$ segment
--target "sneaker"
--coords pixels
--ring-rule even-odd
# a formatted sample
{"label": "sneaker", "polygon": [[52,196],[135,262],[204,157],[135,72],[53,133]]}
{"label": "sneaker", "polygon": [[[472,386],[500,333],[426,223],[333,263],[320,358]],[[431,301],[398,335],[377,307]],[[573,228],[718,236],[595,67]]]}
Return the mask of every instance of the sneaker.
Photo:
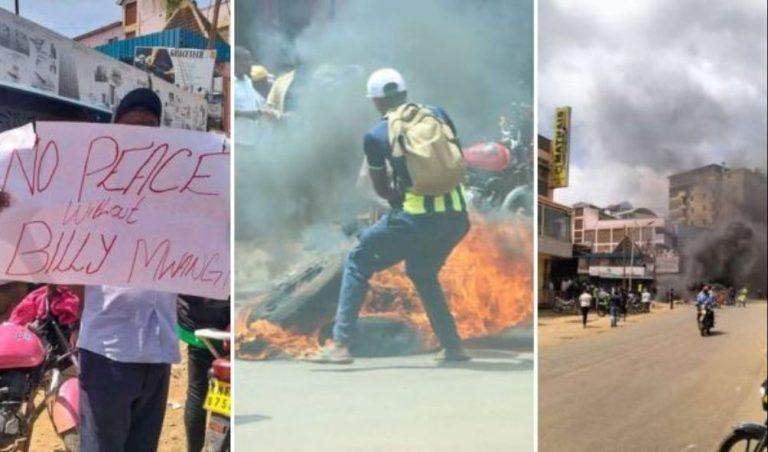
{"label": "sneaker", "polygon": [[439,352],[435,358],[437,361],[450,362],[464,362],[469,361],[473,358],[462,348],[450,350],[444,349]]}
{"label": "sneaker", "polygon": [[301,359],[305,361],[322,364],[350,364],[354,361],[348,347],[331,343],[323,347],[316,352]]}

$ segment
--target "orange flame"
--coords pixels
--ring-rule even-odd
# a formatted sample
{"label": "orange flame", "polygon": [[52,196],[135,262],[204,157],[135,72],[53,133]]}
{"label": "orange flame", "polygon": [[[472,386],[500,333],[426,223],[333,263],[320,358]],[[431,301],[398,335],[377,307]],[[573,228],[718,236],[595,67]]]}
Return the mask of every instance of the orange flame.
{"label": "orange flame", "polygon": [[[532,246],[530,226],[522,220],[493,222],[473,215],[471,230],[450,256],[440,275],[440,279],[460,335],[463,339],[493,335],[530,317],[532,310]],[[400,265],[373,276],[370,291],[362,315],[395,312],[407,318],[423,331],[431,331],[428,320],[414,287]]]}
{"label": "orange flame", "polygon": [[237,354],[241,359],[260,360],[283,357],[296,357],[319,348],[315,338],[287,331],[280,327],[266,320],[258,320],[249,324],[243,334],[237,334]]}
{"label": "orange flame", "polygon": [[[471,230],[450,256],[439,277],[462,339],[492,335],[530,318],[532,311],[532,261],[533,245],[530,222],[522,219],[505,219],[501,221],[492,221],[473,215]],[[360,316],[391,316],[406,319],[430,338],[430,345],[436,344],[428,319],[413,285],[406,275],[401,264],[373,276],[370,288]],[[318,348],[316,335],[304,335],[285,330],[265,320],[259,320],[248,325],[238,324],[242,333],[238,335],[239,357],[249,359],[266,359],[282,355],[299,356]],[[258,352],[250,352],[241,345],[255,342],[264,346]]]}

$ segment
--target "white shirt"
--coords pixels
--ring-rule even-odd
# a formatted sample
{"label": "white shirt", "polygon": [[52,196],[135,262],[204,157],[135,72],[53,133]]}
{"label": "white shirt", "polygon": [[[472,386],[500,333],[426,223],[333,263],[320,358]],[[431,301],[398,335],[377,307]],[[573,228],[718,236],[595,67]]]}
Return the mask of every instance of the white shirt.
{"label": "white shirt", "polygon": [[641,297],[641,301],[644,303],[650,303],[651,301],[651,294],[648,292],[642,292]]}
{"label": "white shirt", "polygon": [[589,307],[591,306],[593,297],[589,294],[585,292],[579,296],[580,307]]}
{"label": "white shirt", "polygon": [[177,316],[176,295],[171,293],[111,286],[85,286],[84,307],[78,341],[78,347],[119,362],[138,363],[176,363],[180,361],[179,339],[176,333]]}
{"label": "white shirt", "polygon": [[[234,108],[236,112],[255,112],[261,109],[265,104],[265,99],[253,88],[251,77],[245,76],[242,78],[235,77],[234,84]],[[240,147],[250,147],[256,145],[258,121],[252,118],[235,115],[234,129],[235,144]]]}
{"label": "white shirt", "polygon": [[234,110],[244,112],[255,112],[262,108],[265,102],[264,97],[260,95],[253,86],[251,78],[246,75],[242,78],[236,77],[233,83],[234,89]]}

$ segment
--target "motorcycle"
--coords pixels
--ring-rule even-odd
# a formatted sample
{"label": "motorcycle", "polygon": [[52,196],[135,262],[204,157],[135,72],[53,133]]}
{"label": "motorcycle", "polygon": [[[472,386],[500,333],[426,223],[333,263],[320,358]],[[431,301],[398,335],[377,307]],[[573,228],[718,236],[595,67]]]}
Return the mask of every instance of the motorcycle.
{"label": "motorcycle", "polygon": [[714,317],[714,310],[708,305],[703,305],[698,307],[699,311],[698,320],[698,326],[702,337],[703,336],[707,336],[711,334],[711,329],[715,326]]}
{"label": "motorcycle", "polygon": [[532,179],[532,147],[522,139],[522,131],[516,130],[503,117],[500,125],[502,138],[498,141],[487,141],[475,144],[463,149],[467,172],[465,186],[470,203],[479,211],[485,212],[497,209],[504,211],[521,211],[528,216],[532,215],[533,198]]}
{"label": "motorcycle", "polygon": [[[768,450],[768,415],[765,423],[761,424],[749,422],[734,426],[733,430],[720,445],[718,450],[721,452],[728,452],[732,450],[737,450],[737,445],[739,450],[758,452]],[[763,408],[768,414],[768,379],[760,387]],[[753,449],[750,446],[754,440],[756,445]],[[738,444],[743,442],[747,443],[744,445]]]}
{"label": "motorcycle", "polygon": [[596,310],[599,317],[603,317],[610,313],[610,295],[606,294],[601,294],[597,297],[596,306]]}
{"label": "motorcycle", "polygon": [[567,299],[559,297],[556,297],[554,302],[552,306],[552,310],[557,313],[561,313],[572,314],[578,312],[578,308],[577,303],[575,299]]}
{"label": "motorcycle", "polygon": [[[204,408],[208,413],[203,452],[228,452],[230,448],[231,386],[231,374],[229,350],[230,332],[211,329],[195,330],[195,336],[202,341],[215,358],[209,373],[209,387],[204,403]],[[223,345],[219,348],[214,345],[213,341],[219,342]]]}
{"label": "motorcycle", "polygon": [[[56,432],[68,452],[79,451],[79,387],[77,375],[79,368],[71,338],[77,327],[76,323],[65,325],[51,311],[51,295],[56,296],[58,289],[54,286],[45,288],[42,313],[31,323],[24,325],[8,322],[0,324],[0,451],[17,451],[24,452],[29,451],[33,427],[37,419],[45,410],[50,418]],[[44,396],[43,400],[36,404],[35,397],[42,388]]]}

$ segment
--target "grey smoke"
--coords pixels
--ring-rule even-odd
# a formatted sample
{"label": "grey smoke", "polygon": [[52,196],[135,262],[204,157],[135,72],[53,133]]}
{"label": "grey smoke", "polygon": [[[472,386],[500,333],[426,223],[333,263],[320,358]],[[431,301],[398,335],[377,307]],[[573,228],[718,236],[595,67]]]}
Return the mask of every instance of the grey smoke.
{"label": "grey smoke", "polygon": [[739,199],[727,192],[722,194],[722,202],[717,206],[720,210],[715,224],[710,228],[700,231],[689,239],[680,241],[683,273],[682,278],[686,288],[693,288],[703,283],[716,283],[739,288],[748,286],[753,297],[758,289],[764,294],[768,288],[768,191],[764,174],[761,186],[757,187],[744,199]]}
{"label": "grey smoke", "polygon": [[[597,185],[620,186],[612,181],[633,180],[640,184],[627,187],[607,203],[629,198],[636,205],[664,206],[666,194],[654,192],[668,174],[712,163],[726,162],[729,166],[765,169],[768,129],[766,125],[766,50],[766,3],[761,0],[745,0],[730,2],[709,2],[700,0],[616,2],[543,0],[539,5],[539,124],[545,134],[550,132],[554,106],[564,104],[573,106],[573,166],[593,173],[610,162],[610,170],[583,176],[596,184],[562,190],[559,196],[574,201],[584,199]],[[636,174],[643,174],[646,184]]]}
{"label": "grey smoke", "polygon": [[236,239],[241,240],[258,239],[281,240],[308,237],[303,231],[313,225],[351,221],[366,205],[354,185],[363,158],[362,145],[363,135],[377,119],[377,114],[365,94],[365,82],[369,73],[380,67],[395,67],[405,75],[411,100],[443,106],[456,124],[461,139],[466,143],[499,137],[498,120],[517,102],[530,104],[532,100],[532,4],[530,0],[468,2],[456,0],[392,1],[357,0],[342,3],[331,16],[323,15],[295,38],[278,33],[259,20],[257,8],[252,5],[237,11],[238,36],[247,36],[247,42],[238,42],[255,50],[256,57],[273,70],[281,62],[300,62],[294,89],[296,115],[273,127],[265,125],[259,129],[259,142],[254,148],[236,149]]}

